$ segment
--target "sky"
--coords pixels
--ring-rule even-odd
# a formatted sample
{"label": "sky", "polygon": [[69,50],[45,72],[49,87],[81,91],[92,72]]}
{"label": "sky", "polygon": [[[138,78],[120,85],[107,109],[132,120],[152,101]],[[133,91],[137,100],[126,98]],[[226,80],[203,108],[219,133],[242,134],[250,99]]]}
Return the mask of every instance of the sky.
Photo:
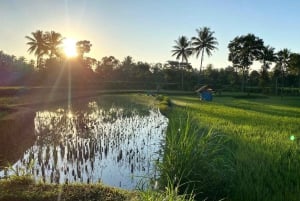
{"label": "sky", "polygon": [[[174,59],[171,50],[179,36],[186,36],[190,38],[197,35],[196,29],[206,26],[213,30],[219,44],[218,50],[214,51],[211,57],[204,56],[203,66],[211,64],[216,68],[226,67],[231,64],[228,60],[228,43],[238,36],[252,33],[264,40],[265,44],[274,47],[276,51],[287,48],[294,52],[300,53],[300,11],[300,1],[294,0],[165,0],[0,0],[0,50],[18,57],[23,56],[29,59],[35,58],[27,53],[26,37],[36,30],[60,32],[64,37],[79,40],[89,40],[92,44],[91,52],[87,55],[98,60],[105,56],[114,56],[121,61],[127,56],[132,56],[135,62],[140,61],[151,63],[164,62]],[[194,68],[199,68],[200,59],[193,56],[189,60]],[[255,64],[252,68],[257,68],[260,64]]]}

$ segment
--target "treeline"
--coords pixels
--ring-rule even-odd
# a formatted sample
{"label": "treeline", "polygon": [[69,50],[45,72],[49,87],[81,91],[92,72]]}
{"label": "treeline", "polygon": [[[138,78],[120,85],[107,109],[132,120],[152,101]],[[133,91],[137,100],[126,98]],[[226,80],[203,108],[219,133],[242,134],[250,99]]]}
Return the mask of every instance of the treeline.
{"label": "treeline", "polygon": [[[186,63],[180,63],[176,61],[169,61],[163,64],[161,63],[150,64],[145,62],[134,62],[133,58],[129,56],[120,61],[113,56],[104,57],[99,61],[90,57],[69,59],[55,58],[49,58],[42,60],[39,68],[35,68],[35,61],[26,61],[24,57],[17,58],[14,56],[5,54],[0,50],[0,79],[1,85],[8,85],[51,86],[54,84],[61,87],[68,86],[70,80],[74,86],[83,87],[95,87],[113,89],[169,89],[176,90],[181,89],[181,77],[183,71],[184,85],[184,90],[195,90],[199,85],[199,71],[195,69],[190,65]],[[287,94],[290,88],[295,88],[299,86],[299,77],[292,71],[285,71],[283,75],[279,69],[276,67],[269,71],[257,70],[250,71],[246,81],[246,90],[251,92],[266,93],[276,93],[276,86],[279,94],[283,89]],[[230,91],[241,91],[242,75],[237,69],[231,66],[223,68],[215,68],[209,64],[202,72],[201,80],[204,84],[208,84],[217,90]],[[294,89],[292,93],[297,93]]]}
{"label": "treeline", "polygon": [[[241,83],[241,91],[252,91],[277,94],[289,91],[286,87],[296,87],[300,88],[300,54],[291,52],[291,51],[285,48],[276,52],[274,48],[268,45],[265,45],[263,40],[253,34],[244,35],[235,37],[228,45],[229,53],[228,60],[232,62],[232,66],[236,71],[238,73],[230,78],[231,87],[229,84],[230,89],[235,87],[237,83]],[[199,83],[206,83],[223,88],[229,83],[226,80],[227,76],[223,77],[225,71],[227,75],[230,68],[217,70],[214,70],[210,67],[202,72],[202,66],[204,55],[210,56],[212,55],[212,51],[217,49],[218,42],[214,36],[214,32],[207,27],[196,29],[197,36],[192,36],[190,40],[185,36],[181,36],[176,40],[172,51],[177,60],[179,60],[187,62],[189,57],[195,55],[197,59],[200,54],[201,56],[199,78]],[[255,61],[261,63],[261,70],[257,71],[256,70],[250,71],[250,68]],[[299,89],[295,90],[293,88],[292,92],[300,93]],[[183,85],[184,80],[182,76],[181,81]],[[218,80],[219,77],[224,80]]]}
{"label": "treeline", "polygon": [[[28,61],[23,57],[17,58],[12,55],[8,55],[0,50],[0,85],[58,86],[64,87],[70,84],[74,87],[92,87],[106,89],[153,89],[190,90],[194,90],[203,85],[207,84],[219,91],[243,91],[274,94],[299,94],[300,82],[300,54],[291,52],[286,48],[275,53],[275,49],[269,46],[265,46],[263,40],[252,34],[236,37],[228,44],[229,52],[228,60],[232,62],[232,66],[214,68],[211,64],[202,69],[203,54],[212,55],[211,51],[216,49],[217,42],[209,28],[197,29],[198,37],[193,37],[190,42],[186,36],[179,37],[172,51],[178,61],[168,61],[165,63],[150,63],[139,61],[136,62],[132,57],[128,56],[121,61],[113,56],[106,56],[99,60],[84,55],[91,50],[92,45],[90,41],[86,40],[81,40],[76,43],[78,56],[71,58],[66,56],[63,51],[62,46],[64,39],[61,34],[53,31],[49,32],[44,32],[39,30],[26,37],[29,46],[28,51],[36,56],[36,61]],[[192,67],[187,58],[194,54],[201,57],[200,70]],[[250,68],[255,60],[261,63],[261,69],[251,71]],[[208,51],[204,47],[203,40],[208,46]],[[207,43],[208,38],[211,43]]]}

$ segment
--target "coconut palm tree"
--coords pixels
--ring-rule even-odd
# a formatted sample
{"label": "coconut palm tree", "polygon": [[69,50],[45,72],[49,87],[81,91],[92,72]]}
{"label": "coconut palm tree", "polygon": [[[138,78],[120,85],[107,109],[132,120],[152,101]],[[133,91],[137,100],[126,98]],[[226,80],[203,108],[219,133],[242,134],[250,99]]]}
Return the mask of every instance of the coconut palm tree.
{"label": "coconut palm tree", "polygon": [[259,59],[262,63],[262,68],[263,70],[267,70],[269,69],[271,64],[276,61],[275,48],[268,46],[267,46],[263,47],[263,48],[259,57],[260,57]]}
{"label": "coconut palm tree", "polygon": [[261,71],[260,84],[263,88],[269,81],[269,75],[268,70],[272,64],[272,63],[276,61],[276,57],[274,52],[275,50],[275,48],[268,46],[263,46],[261,52],[260,50],[258,58],[262,63],[262,67],[261,65],[262,70]]}
{"label": "coconut palm tree", "polygon": [[[287,71],[288,68],[290,63],[291,55],[291,51],[286,48],[282,50],[280,50],[277,54],[277,62],[276,67],[280,69],[281,75],[281,86],[284,87],[284,83],[285,71]],[[282,91],[282,88],[281,89]]]}
{"label": "coconut palm tree", "polygon": [[298,76],[298,86],[300,89],[300,54],[298,53],[292,53],[290,57],[290,63],[289,61],[291,71]]}
{"label": "coconut palm tree", "polygon": [[49,52],[49,57],[52,58],[53,58],[54,54],[55,56],[59,56],[59,46],[62,45],[64,38],[60,33],[53,31],[49,32],[46,32],[45,36],[46,44],[47,48]]}
{"label": "coconut palm tree", "polygon": [[27,51],[31,54],[32,52],[37,58],[37,69],[39,66],[41,57],[47,53],[47,47],[44,32],[40,30],[35,31],[37,32],[32,32],[31,35],[33,36],[26,36],[24,37],[30,41],[26,43],[26,44],[30,46]]}
{"label": "coconut palm tree", "polygon": [[281,68],[282,73],[284,73],[284,71],[286,71],[289,65],[291,54],[290,50],[289,50],[285,48],[286,49],[280,50],[277,54],[277,63]]}
{"label": "coconut palm tree", "polygon": [[[190,47],[190,43],[187,37],[185,36],[181,36],[177,39],[179,40],[175,40],[176,45],[173,46],[174,49],[171,51],[173,52],[172,56],[176,56],[176,59],[179,60],[181,59],[181,63],[185,62],[188,63],[188,58],[191,54],[192,52],[192,48]],[[181,69],[182,73],[181,74],[181,89],[183,89],[183,69]],[[181,66],[179,61],[179,63],[179,69]]]}
{"label": "coconut palm tree", "polygon": [[201,75],[202,67],[204,55],[204,51],[207,55],[207,56],[211,56],[213,50],[217,49],[217,47],[216,47],[218,44],[217,39],[213,36],[214,32],[209,29],[211,28],[206,27],[202,27],[204,28],[196,29],[198,36],[196,37],[192,37],[192,44],[193,50],[196,54],[196,58],[198,58],[201,53],[200,71],[200,77]]}

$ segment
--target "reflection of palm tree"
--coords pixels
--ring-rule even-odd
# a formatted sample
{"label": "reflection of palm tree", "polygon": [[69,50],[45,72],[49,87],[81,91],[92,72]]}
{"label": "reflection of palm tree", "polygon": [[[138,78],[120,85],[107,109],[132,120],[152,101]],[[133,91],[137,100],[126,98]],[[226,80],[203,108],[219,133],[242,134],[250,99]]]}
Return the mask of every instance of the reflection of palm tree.
{"label": "reflection of palm tree", "polygon": [[37,67],[39,67],[40,60],[43,55],[47,53],[47,48],[43,31],[39,30],[35,31],[37,32],[32,32],[32,37],[28,36],[24,36],[30,41],[26,43],[26,44],[30,46],[28,50],[29,53],[34,53],[34,54],[37,58]]}
{"label": "reflection of palm tree", "polygon": [[54,31],[50,31],[52,32],[47,32],[45,36],[47,48],[49,52],[49,57],[52,58],[53,56],[54,55],[59,56],[59,52],[58,47],[62,44],[64,39],[61,34]]}
{"label": "reflection of palm tree", "polygon": [[198,37],[192,37],[192,45],[197,57],[198,58],[201,52],[201,56],[200,71],[200,75],[201,77],[202,65],[204,56],[204,52],[206,52],[207,55],[210,56],[212,55],[212,50],[217,49],[216,45],[218,45],[218,43],[215,37],[213,36],[214,32],[209,29],[211,28],[206,27],[202,27],[204,28],[197,29]]}
{"label": "reflection of palm tree", "polygon": [[[174,49],[171,51],[173,52],[172,56],[176,56],[176,58],[178,61],[181,57],[181,63],[185,62],[188,63],[188,58],[191,54],[192,53],[192,49],[190,47],[190,43],[187,38],[186,36],[181,36],[177,39],[179,40],[175,40],[176,45],[173,46]],[[182,71],[181,78],[181,87],[183,90],[183,69],[180,70]],[[179,63],[179,68],[180,66],[180,61]]]}

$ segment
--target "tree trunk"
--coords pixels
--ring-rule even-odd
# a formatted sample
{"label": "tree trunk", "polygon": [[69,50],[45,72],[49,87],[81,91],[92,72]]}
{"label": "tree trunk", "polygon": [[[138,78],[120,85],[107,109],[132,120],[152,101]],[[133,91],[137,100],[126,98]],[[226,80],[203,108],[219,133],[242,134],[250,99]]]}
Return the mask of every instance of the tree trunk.
{"label": "tree trunk", "polygon": [[245,69],[243,66],[242,73],[242,92],[246,91],[245,90]]}
{"label": "tree trunk", "polygon": [[202,48],[201,59],[200,67],[199,78],[199,85],[201,81],[201,80],[202,66],[204,54],[204,50]]}
{"label": "tree trunk", "polygon": [[275,86],[275,93],[277,97],[278,95],[278,77],[276,77]]}
{"label": "tree trunk", "polygon": [[40,58],[41,57],[37,56],[37,60],[36,63],[37,61],[36,66],[38,70],[39,68],[39,62]]}
{"label": "tree trunk", "polygon": [[181,64],[180,63],[179,61],[179,69],[181,69],[181,90],[183,90],[183,68],[181,66],[182,62],[183,64],[183,58]]}

